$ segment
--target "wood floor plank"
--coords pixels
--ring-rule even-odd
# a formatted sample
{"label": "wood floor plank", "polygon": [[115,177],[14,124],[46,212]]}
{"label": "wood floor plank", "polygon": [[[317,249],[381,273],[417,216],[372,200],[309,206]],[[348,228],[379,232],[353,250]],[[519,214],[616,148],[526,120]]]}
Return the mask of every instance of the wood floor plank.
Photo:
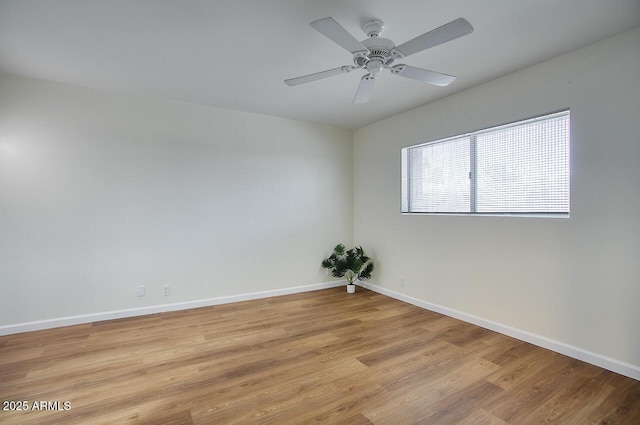
{"label": "wood floor plank", "polygon": [[457,425],[506,425],[507,423],[483,409],[478,409],[473,411],[466,417],[461,420]]}
{"label": "wood floor plank", "polygon": [[540,370],[550,363],[553,363],[558,354],[550,352],[542,352],[536,347],[530,344],[521,344],[508,351],[508,361],[503,357],[495,358],[491,361],[502,366],[502,367],[486,379],[506,390],[511,389],[528,380],[534,378],[539,374]]}
{"label": "wood floor plank", "polygon": [[528,414],[531,420],[523,419],[523,424],[532,423],[540,423],[540,417],[546,423],[560,423],[581,425],[586,423],[591,412],[595,407],[602,403],[605,398],[612,392],[613,387],[606,385],[597,376],[592,378],[586,378],[583,380],[578,380],[571,384],[566,386],[559,391],[551,398]]}
{"label": "wood floor plank", "polygon": [[472,384],[468,385],[445,398],[433,407],[433,412],[428,414],[427,416],[415,422],[418,425],[439,424],[437,425],[458,424],[483,404],[495,398],[503,395],[504,390],[497,386],[484,380],[478,380]]}
{"label": "wood floor plank", "polygon": [[[28,411],[0,410],[0,424],[40,425],[121,424],[137,425],[272,424],[401,425],[405,424],[520,425],[545,423],[579,425],[640,424],[640,382],[523,342],[360,288],[354,295],[346,295],[342,287],[312,292],[68,327],[0,337],[0,401],[27,401]],[[62,408],[69,401],[69,411]]]}

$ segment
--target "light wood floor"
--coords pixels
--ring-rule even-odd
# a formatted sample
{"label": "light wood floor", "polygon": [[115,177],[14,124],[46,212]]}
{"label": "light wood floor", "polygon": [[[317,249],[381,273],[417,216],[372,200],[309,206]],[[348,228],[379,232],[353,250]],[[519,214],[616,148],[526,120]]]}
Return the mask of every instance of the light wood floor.
{"label": "light wood floor", "polygon": [[70,411],[0,411],[0,424],[151,424],[168,425],[191,424],[307,424],[319,423],[352,425],[455,424],[476,425],[577,424],[640,424],[640,382],[460,321],[415,307],[360,288],[355,295],[346,295],[343,287],[267,299],[0,337],[0,401],[27,401],[29,410],[38,401],[58,402],[60,410],[68,400]]}

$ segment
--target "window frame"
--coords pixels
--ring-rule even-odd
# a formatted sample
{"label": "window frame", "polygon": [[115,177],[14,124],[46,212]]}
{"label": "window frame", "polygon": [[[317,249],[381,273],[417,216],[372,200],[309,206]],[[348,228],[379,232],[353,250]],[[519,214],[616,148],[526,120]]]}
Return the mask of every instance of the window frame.
{"label": "window frame", "polygon": [[[570,107],[527,118],[459,134],[431,141],[403,147],[401,149],[401,215],[410,215],[493,216],[504,217],[537,217],[560,218],[569,218],[571,211],[571,144],[571,114]],[[539,212],[531,211],[523,212],[515,211],[507,212],[493,211],[487,212],[477,211],[477,136],[481,134],[562,116],[568,117],[567,142],[567,188],[568,194],[567,211],[561,212]],[[448,142],[465,137],[469,138],[469,155],[470,159],[469,168],[469,211],[459,212],[453,211],[433,212],[409,211],[411,206],[411,173],[410,154],[411,150],[433,144]]]}

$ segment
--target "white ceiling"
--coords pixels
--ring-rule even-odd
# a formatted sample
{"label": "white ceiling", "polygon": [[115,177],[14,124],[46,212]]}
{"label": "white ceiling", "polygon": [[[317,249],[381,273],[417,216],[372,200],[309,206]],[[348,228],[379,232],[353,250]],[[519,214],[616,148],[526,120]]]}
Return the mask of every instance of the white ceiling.
{"label": "white ceiling", "polygon": [[[640,0],[630,0],[329,0],[0,0],[0,71],[75,85],[155,96],[350,128],[357,128],[484,82],[640,25]],[[309,26],[309,22],[330,15],[358,39],[366,39],[360,24],[373,17],[385,21],[384,36],[399,44],[459,17],[465,17],[475,28],[475,33],[403,59],[407,64],[455,75],[459,78],[448,87],[437,87],[384,73],[378,77],[373,97],[368,104],[355,105],[351,102],[363,70],[295,87],[286,86],[282,80],[352,63],[351,55]]]}

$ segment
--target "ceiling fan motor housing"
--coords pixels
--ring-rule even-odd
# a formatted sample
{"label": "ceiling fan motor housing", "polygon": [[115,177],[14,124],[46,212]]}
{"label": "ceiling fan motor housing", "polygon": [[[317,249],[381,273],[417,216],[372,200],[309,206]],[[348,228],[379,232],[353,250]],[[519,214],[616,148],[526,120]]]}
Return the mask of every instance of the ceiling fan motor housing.
{"label": "ceiling fan motor housing", "polygon": [[353,58],[355,65],[360,68],[365,68],[368,62],[373,61],[377,61],[381,62],[382,66],[389,66],[394,60],[400,56],[396,50],[394,44],[391,40],[380,37],[373,37],[362,41],[362,44],[369,50],[362,52],[356,52]]}

